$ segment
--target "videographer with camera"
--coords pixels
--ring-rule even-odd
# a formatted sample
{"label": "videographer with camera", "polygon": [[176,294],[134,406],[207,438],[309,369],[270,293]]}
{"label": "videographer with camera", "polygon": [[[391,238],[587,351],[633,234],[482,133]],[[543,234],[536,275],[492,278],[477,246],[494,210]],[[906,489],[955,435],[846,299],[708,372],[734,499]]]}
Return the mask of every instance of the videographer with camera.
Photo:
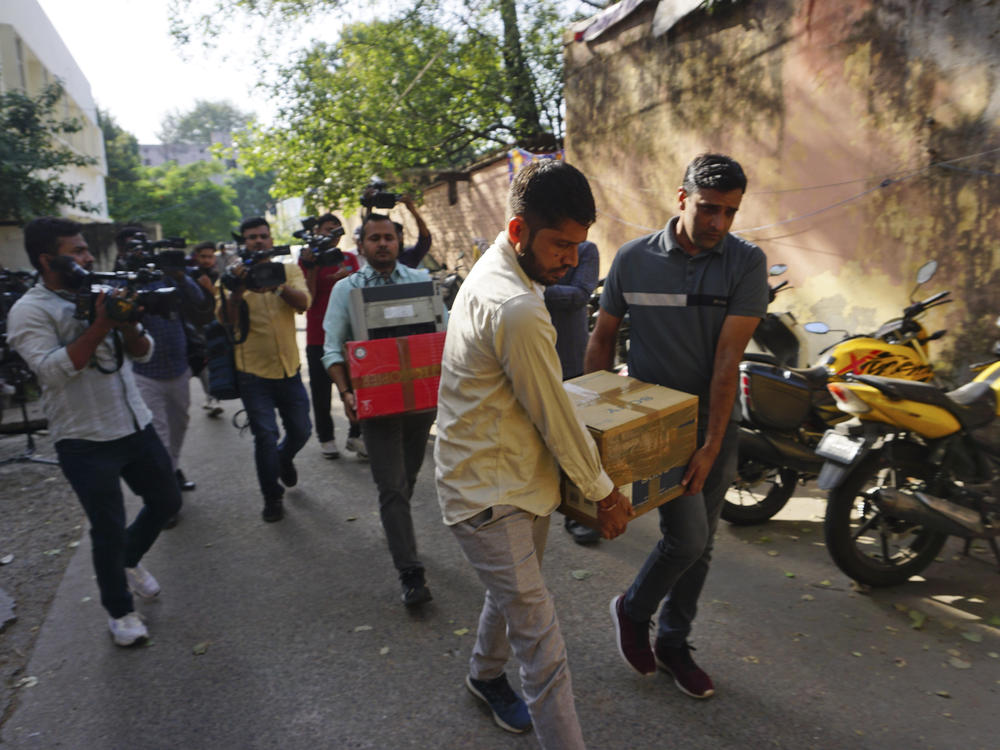
{"label": "videographer with camera", "polygon": [[401,203],[409,212],[416,222],[418,231],[418,240],[416,244],[408,247],[404,246],[403,225],[398,222],[393,222],[397,232],[400,250],[397,262],[415,269],[431,248],[432,238],[429,228],[417,209],[412,194],[400,194],[387,191],[385,181],[375,178],[366,187],[362,195],[361,204],[370,210],[375,208],[390,209]]}
{"label": "videographer with camera", "polygon": [[[303,220],[304,230],[296,234],[307,242],[300,254],[299,264],[303,271],[312,302],[306,314],[306,351],[309,375],[309,385],[317,437],[323,456],[329,459],[339,459],[331,410],[333,382],[322,363],[324,333],[322,325],[332,289],[336,282],[359,269],[357,256],[339,249],[338,245],[344,232],[340,219],[331,213]],[[352,422],[345,448],[357,453],[360,458],[367,458],[360,435],[360,427]]]}
{"label": "videographer with camera", "polygon": [[[268,223],[262,216],[245,219],[239,228],[244,247],[242,262],[228,269],[220,278],[220,296],[228,289],[231,293],[220,307],[220,320],[237,325],[245,339],[234,348],[239,392],[254,438],[256,471],[264,500],[262,519],[268,523],[282,520],[284,488],[294,487],[298,481],[294,458],[310,436],[309,400],[299,373],[300,359],[296,336],[295,314],[306,312],[311,300],[302,272],[296,265],[271,262],[273,255],[289,255],[288,248],[275,248]],[[285,434],[280,441],[275,411],[280,415]]]}
{"label": "videographer with camera", "polygon": [[[95,571],[102,603],[109,615],[109,627],[115,644],[127,646],[149,637],[146,627],[134,610],[132,592],[149,599],[159,594],[159,583],[139,564],[167,521],[179,511],[181,499],[168,454],[152,426],[152,416],[135,383],[131,361],[146,362],[154,355],[154,342],[137,322],[111,318],[105,292],[96,295],[92,322],[77,317],[77,303],[72,292],[74,265],[89,270],[94,263],[79,224],[62,218],[44,217],[31,221],[24,229],[25,245],[30,262],[39,272],[41,282],[29,290],[12,308],[8,320],[8,340],[35,373],[42,388],[42,403],[61,467],[89,518]],[[120,478],[142,499],[143,506],[132,523],[127,526]]]}
{"label": "videographer with camera", "polygon": [[[179,465],[179,459],[189,420],[191,361],[204,358],[204,341],[199,329],[214,317],[214,294],[194,281],[186,272],[185,241],[176,237],[153,242],[141,231],[131,235],[119,260],[128,272],[152,267],[162,272],[162,277],[145,283],[141,287],[144,291],[175,290],[175,294],[162,297],[170,301],[144,313],[143,323],[157,345],[151,359],[134,367],[136,383],[143,398],[153,415],[153,426],[171,457],[177,483],[182,491],[193,491],[197,485],[186,478]],[[177,523],[175,518],[168,523],[168,529]]]}
{"label": "videographer with camera", "polygon": [[[189,255],[189,267],[188,274],[193,279],[212,297],[214,306],[215,285],[220,275],[218,269],[215,243],[207,241],[196,244]],[[220,416],[224,410],[219,400],[211,396],[209,390],[209,372],[204,359],[197,368],[192,364],[192,371],[200,380],[205,397],[203,408],[209,417],[216,418]],[[204,338],[204,324],[197,327],[203,342]]]}

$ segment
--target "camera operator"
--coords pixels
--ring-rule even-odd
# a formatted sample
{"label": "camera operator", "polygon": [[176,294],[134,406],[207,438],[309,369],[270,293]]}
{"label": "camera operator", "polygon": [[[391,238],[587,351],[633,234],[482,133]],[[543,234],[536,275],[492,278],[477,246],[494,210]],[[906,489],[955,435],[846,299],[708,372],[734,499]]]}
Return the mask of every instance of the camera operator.
{"label": "camera operator", "polygon": [[[169,453],[178,485],[183,492],[196,489],[195,483],[187,479],[179,466],[179,458],[189,420],[191,366],[189,355],[196,353],[204,359],[204,343],[198,328],[212,319],[214,308],[214,294],[198,284],[186,274],[185,253],[179,249],[162,250],[156,254],[151,243],[146,242],[144,234],[134,235],[124,256],[126,266],[135,266],[144,259],[154,258],[154,263],[163,273],[163,278],[148,283],[142,288],[149,291],[174,288],[178,295],[175,309],[154,313],[148,310],[143,318],[144,325],[156,343],[155,351],[148,361],[136,364],[134,368],[136,383],[145,402],[153,414],[153,426]],[[168,524],[168,529],[176,524],[176,516]]]}
{"label": "camera operator", "polygon": [[[151,424],[152,416],[136,386],[130,360],[146,362],[154,355],[153,341],[137,323],[111,320],[107,315],[104,292],[98,295],[93,323],[77,319],[74,298],[68,290],[67,275],[55,259],[65,257],[88,269],[94,264],[78,223],[46,216],[32,221],[24,229],[26,251],[33,266],[38,269],[42,283],[31,288],[12,308],[8,322],[9,342],[34,371],[42,388],[42,402],[61,467],[88,516],[93,547],[93,561],[102,604],[109,614],[109,627],[115,643],[125,647],[148,637],[147,629],[133,608],[132,591],[147,599],[159,594],[159,584],[139,563],[165,524],[181,507],[180,491],[173,477],[170,457]],[[143,507],[127,528],[120,478],[143,500]],[[116,367],[116,350],[127,354],[120,368]]]}
{"label": "camera operator", "polygon": [[384,190],[385,183],[380,181],[374,181],[365,188],[362,198],[362,204],[369,207],[392,208],[398,203],[402,203],[413,217],[417,225],[418,231],[418,240],[416,244],[408,247],[404,247],[403,226],[400,222],[393,222],[397,232],[400,250],[398,262],[415,269],[431,248],[432,237],[429,228],[417,209],[412,194],[397,194],[389,193]]}
{"label": "camera operator", "polygon": [[[189,256],[190,262],[189,275],[193,279],[214,298],[215,285],[220,275],[218,269],[215,243],[208,241],[199,243],[193,248]],[[200,380],[205,397],[203,408],[209,417],[216,418],[220,416],[224,410],[219,400],[212,397],[209,392],[209,374],[203,358],[196,368],[192,362],[192,371]],[[203,341],[203,325],[197,327]]]}
{"label": "camera operator", "polygon": [[[329,459],[337,459],[340,455],[336,442],[331,409],[333,383],[322,363],[324,335],[323,322],[331,291],[336,282],[359,269],[357,256],[352,253],[342,251],[343,261],[335,265],[320,265],[316,263],[312,249],[307,246],[301,251],[299,264],[303,271],[312,302],[306,314],[307,324],[306,328],[307,340],[306,351],[309,375],[309,382],[316,432],[323,456]],[[330,212],[316,218],[315,235],[332,239],[331,247],[338,247],[343,231],[341,220]],[[360,434],[360,425],[351,422],[345,449],[356,452],[359,458],[368,458]]]}
{"label": "camera operator", "polygon": [[[308,309],[311,300],[301,271],[295,264],[283,264],[287,280],[278,286],[251,288],[247,286],[248,268],[242,263],[233,269],[240,282],[219,309],[223,322],[247,320],[246,339],[235,347],[235,360],[239,391],[254,437],[256,470],[264,501],[262,517],[267,523],[282,520],[284,487],[294,487],[298,481],[293,459],[310,436],[309,401],[299,373],[300,360],[296,337],[295,315]],[[248,253],[257,253],[274,248],[268,222],[262,216],[244,220],[239,229]],[[280,443],[275,411],[280,415],[285,433]],[[270,262],[269,258],[260,255],[253,264]]]}

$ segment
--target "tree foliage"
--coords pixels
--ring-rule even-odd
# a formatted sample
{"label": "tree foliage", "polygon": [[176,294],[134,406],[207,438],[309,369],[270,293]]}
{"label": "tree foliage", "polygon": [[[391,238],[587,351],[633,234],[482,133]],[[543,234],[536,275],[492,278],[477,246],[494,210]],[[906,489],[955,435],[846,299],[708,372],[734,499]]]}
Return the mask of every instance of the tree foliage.
{"label": "tree foliage", "polygon": [[228,133],[242,130],[251,121],[251,115],[227,101],[212,101],[198,99],[190,111],[182,112],[176,111],[165,116],[157,136],[164,144],[191,144],[208,146],[213,142],[212,134],[217,132]]}
{"label": "tree foliage", "polygon": [[98,123],[103,134],[107,167],[107,176],[105,182],[108,213],[114,221],[126,221],[142,198],[138,186],[141,179],[143,169],[140,158],[138,140],[133,134],[121,128],[111,114],[98,108],[97,113]]}
{"label": "tree foliage", "polygon": [[66,168],[87,166],[97,163],[95,159],[77,152],[62,142],[63,137],[78,132],[83,127],[78,119],[57,117],[55,110],[64,93],[62,84],[56,82],[49,84],[36,98],[15,90],[0,94],[0,220],[17,222],[21,226],[37,215],[57,213],[62,206],[95,213],[100,207],[78,199],[84,185],[64,183],[61,174]]}

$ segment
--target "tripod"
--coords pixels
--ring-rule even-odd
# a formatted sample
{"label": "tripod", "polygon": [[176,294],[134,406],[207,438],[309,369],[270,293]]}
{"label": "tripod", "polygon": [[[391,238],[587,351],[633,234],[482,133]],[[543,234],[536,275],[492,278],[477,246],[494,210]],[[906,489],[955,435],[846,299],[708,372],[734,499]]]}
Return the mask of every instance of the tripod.
{"label": "tripod", "polygon": [[28,419],[26,403],[26,399],[23,392],[23,385],[17,385],[18,392],[17,396],[20,403],[21,411],[26,439],[26,445],[24,450],[20,455],[0,460],[0,467],[12,463],[35,463],[53,465],[57,465],[58,461],[51,459],[40,457],[34,455],[36,448],[32,430]]}

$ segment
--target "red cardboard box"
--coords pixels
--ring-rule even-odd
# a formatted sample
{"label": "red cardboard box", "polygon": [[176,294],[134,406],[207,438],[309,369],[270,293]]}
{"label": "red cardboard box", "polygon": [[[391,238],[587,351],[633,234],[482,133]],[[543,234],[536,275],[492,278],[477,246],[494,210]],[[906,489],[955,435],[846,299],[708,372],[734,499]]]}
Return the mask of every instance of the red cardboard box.
{"label": "red cardboard box", "polygon": [[445,331],[400,337],[346,343],[348,368],[356,396],[357,415],[361,419],[436,408]]}

